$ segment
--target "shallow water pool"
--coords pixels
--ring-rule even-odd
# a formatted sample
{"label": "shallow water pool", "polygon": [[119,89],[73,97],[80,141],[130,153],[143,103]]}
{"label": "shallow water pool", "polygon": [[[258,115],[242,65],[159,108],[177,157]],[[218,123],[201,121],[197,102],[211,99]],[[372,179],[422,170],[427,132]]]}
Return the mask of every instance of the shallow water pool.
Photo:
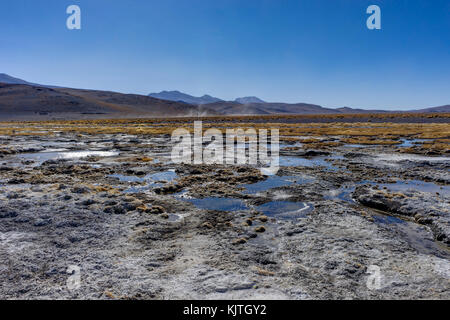
{"label": "shallow water pool", "polygon": [[56,151],[53,152],[47,152],[27,153],[19,154],[18,157],[25,160],[33,160],[42,163],[49,160],[68,159],[68,160],[73,159],[77,159],[84,158],[92,156],[107,157],[115,156],[120,153],[116,151]]}
{"label": "shallow water pool", "polygon": [[394,183],[377,184],[381,187],[385,187],[390,190],[395,191],[400,191],[415,190],[423,192],[433,193],[437,193],[445,195],[450,196],[450,186],[443,186],[430,182],[426,182],[418,180],[408,180],[404,181],[398,181]]}
{"label": "shallow water pool", "polygon": [[230,198],[208,197],[209,198],[195,199],[183,199],[193,204],[197,207],[201,209],[209,210],[226,211],[236,211],[249,209],[246,205],[242,200],[238,199]]}
{"label": "shallow water pool", "polygon": [[321,157],[311,158],[311,159],[293,156],[280,156],[279,164],[281,167],[292,166],[316,167],[325,167],[326,169],[333,170],[337,170],[338,168],[333,165],[330,161],[326,161],[326,159],[332,160],[339,159],[339,157],[331,157],[327,158],[325,157]]}
{"label": "shallow water pool", "polygon": [[284,219],[290,219],[305,218],[308,213],[313,210],[313,206],[309,204],[301,202],[279,201],[272,201],[256,207],[257,210],[270,217],[274,217]]}
{"label": "shallow water pool", "polygon": [[301,177],[293,176],[281,176],[271,175],[266,180],[251,184],[244,184],[239,187],[245,188],[244,193],[249,194],[253,194],[265,191],[274,188],[296,184],[304,184],[309,183],[315,180],[312,178]]}

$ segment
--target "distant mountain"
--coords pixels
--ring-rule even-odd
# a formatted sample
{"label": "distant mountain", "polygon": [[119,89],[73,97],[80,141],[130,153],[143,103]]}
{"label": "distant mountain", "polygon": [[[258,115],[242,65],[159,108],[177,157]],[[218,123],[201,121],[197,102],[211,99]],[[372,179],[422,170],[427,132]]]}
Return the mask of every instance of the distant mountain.
{"label": "distant mountain", "polygon": [[[283,114],[309,114],[316,113],[320,114],[329,113],[357,114],[374,113],[380,113],[399,112],[401,111],[381,110],[370,110],[358,108],[345,107],[335,108],[327,108],[312,104],[302,103],[268,103],[254,96],[249,96],[237,98],[233,101],[226,101],[209,95],[205,95],[201,97],[197,97],[177,91],[162,91],[159,93],[153,93],[148,96],[162,100],[173,101],[195,105],[202,105],[204,110],[211,110],[223,114],[272,114],[276,113]],[[438,107],[434,107],[416,110],[409,110],[409,112],[450,112],[450,104]]]}
{"label": "distant mountain", "polygon": [[249,96],[247,97],[243,97],[235,99],[235,103],[236,102],[243,104],[258,103],[266,103],[266,102],[262,100],[257,97],[253,96]]}
{"label": "distant mountain", "polygon": [[108,114],[115,117],[124,115],[169,116],[195,116],[199,114],[199,107],[189,104],[162,100],[142,95],[126,94],[105,91],[64,88],[52,88],[23,84],[12,84],[0,83],[0,118],[10,115],[57,114],[65,113],[84,114]]}
{"label": "distant mountain", "polygon": [[354,113],[380,113],[401,112],[413,112],[422,113],[443,112],[450,113],[450,105],[443,105],[445,106],[432,107],[420,109],[411,109],[403,111],[395,110],[396,111],[388,110],[375,110],[371,109],[371,110],[354,108],[346,107],[338,108],[334,109],[341,113],[347,113],[345,114]]}
{"label": "distant mountain", "polygon": [[[201,105],[219,102],[225,102],[224,100],[208,95],[204,95],[200,97],[196,97],[179,91],[162,91],[158,93],[153,93],[149,94],[149,96],[163,100],[174,101],[189,103],[190,104]],[[254,96],[249,96],[247,97],[242,97],[236,99],[233,101],[241,104],[260,103],[264,103],[266,102]]]}
{"label": "distant mountain", "polygon": [[201,97],[197,97],[177,91],[162,91],[159,93],[153,93],[149,94],[149,96],[155,98],[164,100],[175,101],[181,101],[187,103],[196,105],[200,105],[217,102],[222,100],[211,96],[209,95],[204,95]]}
{"label": "distant mountain", "polygon": [[390,111],[382,110],[369,110],[354,108],[346,107],[342,107],[340,108],[339,108],[334,109],[338,111],[341,113],[351,114],[352,113],[356,114],[365,113],[385,113]]}
{"label": "distant mountain", "polygon": [[0,83],[13,84],[21,84],[34,86],[50,88],[61,88],[61,87],[46,85],[39,84],[33,83],[17,78],[16,78],[4,73],[0,73]]}
{"label": "distant mountain", "polygon": [[327,114],[340,113],[335,109],[331,109],[312,104],[302,103],[291,104],[283,103],[253,103],[243,104],[233,101],[231,102],[219,102],[203,105],[203,107],[211,110],[220,114],[252,115],[257,114],[263,115],[266,114]]}
{"label": "distant mountain", "polygon": [[415,112],[427,113],[428,112],[441,112],[450,113],[450,105],[443,105],[445,106],[432,107],[423,109],[413,110]]}
{"label": "distant mountain", "polygon": [[[313,104],[303,103],[267,103],[256,97],[247,97],[239,98],[234,101],[226,101],[207,95],[196,97],[176,91],[165,91],[147,96],[104,91],[67,88],[36,84],[1,73],[0,78],[0,119],[11,119],[19,115],[24,115],[20,118],[27,118],[34,119],[36,114],[53,116],[58,114],[63,118],[76,118],[85,117],[80,115],[105,115],[100,117],[119,118],[117,117],[180,116],[238,115],[296,114],[343,114],[399,112],[401,111],[368,110],[346,107],[332,109]],[[441,106],[401,112],[419,112],[423,113],[434,112],[450,112],[450,105]]]}
{"label": "distant mountain", "polygon": [[33,85],[37,85],[18,78],[15,78],[9,75],[4,73],[0,73],[0,83],[13,84],[20,84]]}

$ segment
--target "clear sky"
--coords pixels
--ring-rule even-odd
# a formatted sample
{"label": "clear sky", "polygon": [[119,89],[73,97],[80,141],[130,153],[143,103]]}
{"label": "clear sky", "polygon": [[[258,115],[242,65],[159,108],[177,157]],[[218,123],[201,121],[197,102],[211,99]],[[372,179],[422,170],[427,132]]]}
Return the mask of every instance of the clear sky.
{"label": "clear sky", "polygon": [[[13,0],[0,2],[0,71],[31,82],[73,87],[111,90],[120,92],[146,94],[163,90],[178,90],[195,95],[209,94],[224,99],[233,99],[240,96],[255,95],[267,101],[300,102],[314,103],[329,107],[347,106],[368,108],[403,109],[450,104],[450,0],[291,0],[122,0]],[[81,7],[82,30],[67,30],[66,25],[66,8],[73,3]],[[380,5],[382,30],[368,30],[366,26],[366,8],[372,4]]]}

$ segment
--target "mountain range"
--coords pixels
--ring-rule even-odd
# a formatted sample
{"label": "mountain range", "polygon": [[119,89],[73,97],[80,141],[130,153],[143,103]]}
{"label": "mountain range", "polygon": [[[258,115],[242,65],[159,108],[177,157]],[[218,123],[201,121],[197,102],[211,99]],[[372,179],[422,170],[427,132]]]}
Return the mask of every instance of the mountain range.
{"label": "mountain range", "polygon": [[[4,74],[0,74],[0,120],[6,120],[18,118],[22,119],[33,118],[37,115],[55,118],[73,119],[88,117],[134,117],[163,116],[196,116],[219,115],[248,115],[287,114],[337,114],[360,113],[389,112],[394,111],[356,109],[345,107],[334,109],[306,103],[268,103],[256,97],[248,97],[238,98],[233,101],[226,101],[207,95],[196,97],[177,91],[164,91],[148,95],[126,94],[108,91],[66,88],[33,83]],[[415,110],[409,112],[450,112],[450,105]]]}
{"label": "mountain range", "polygon": [[216,98],[209,95],[204,95],[200,97],[197,97],[177,91],[162,91],[159,93],[152,93],[148,96],[155,98],[165,100],[181,102],[184,102],[189,104],[200,105],[217,102],[222,101],[221,99]]}
{"label": "mountain range", "polygon": [[[219,102],[226,102],[223,100],[206,94],[200,97],[196,97],[179,91],[162,91],[158,93],[150,93],[149,96],[155,98],[172,101],[183,102],[190,104],[201,105]],[[260,103],[264,103],[266,102],[254,96],[249,96],[247,97],[243,97],[237,98],[233,101],[241,104]]]}

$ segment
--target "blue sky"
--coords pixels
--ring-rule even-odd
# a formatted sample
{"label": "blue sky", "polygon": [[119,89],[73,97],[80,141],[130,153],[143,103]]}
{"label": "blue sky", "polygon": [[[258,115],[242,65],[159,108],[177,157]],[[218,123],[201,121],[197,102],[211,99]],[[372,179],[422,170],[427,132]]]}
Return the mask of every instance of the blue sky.
{"label": "blue sky", "polygon": [[[146,94],[163,90],[178,90],[195,95],[209,94],[225,99],[233,99],[240,96],[255,95],[267,101],[300,102],[314,103],[329,107],[395,108],[402,109],[450,104],[450,0],[391,0],[387,1],[343,0],[259,0],[157,0],[115,0],[16,0],[0,2],[0,71],[33,82],[81,88],[103,89],[128,93]],[[82,12],[82,30],[68,30],[66,26],[66,8],[73,3],[79,5]],[[382,18],[382,30],[368,30],[366,26],[366,8],[372,4],[380,5]]]}

